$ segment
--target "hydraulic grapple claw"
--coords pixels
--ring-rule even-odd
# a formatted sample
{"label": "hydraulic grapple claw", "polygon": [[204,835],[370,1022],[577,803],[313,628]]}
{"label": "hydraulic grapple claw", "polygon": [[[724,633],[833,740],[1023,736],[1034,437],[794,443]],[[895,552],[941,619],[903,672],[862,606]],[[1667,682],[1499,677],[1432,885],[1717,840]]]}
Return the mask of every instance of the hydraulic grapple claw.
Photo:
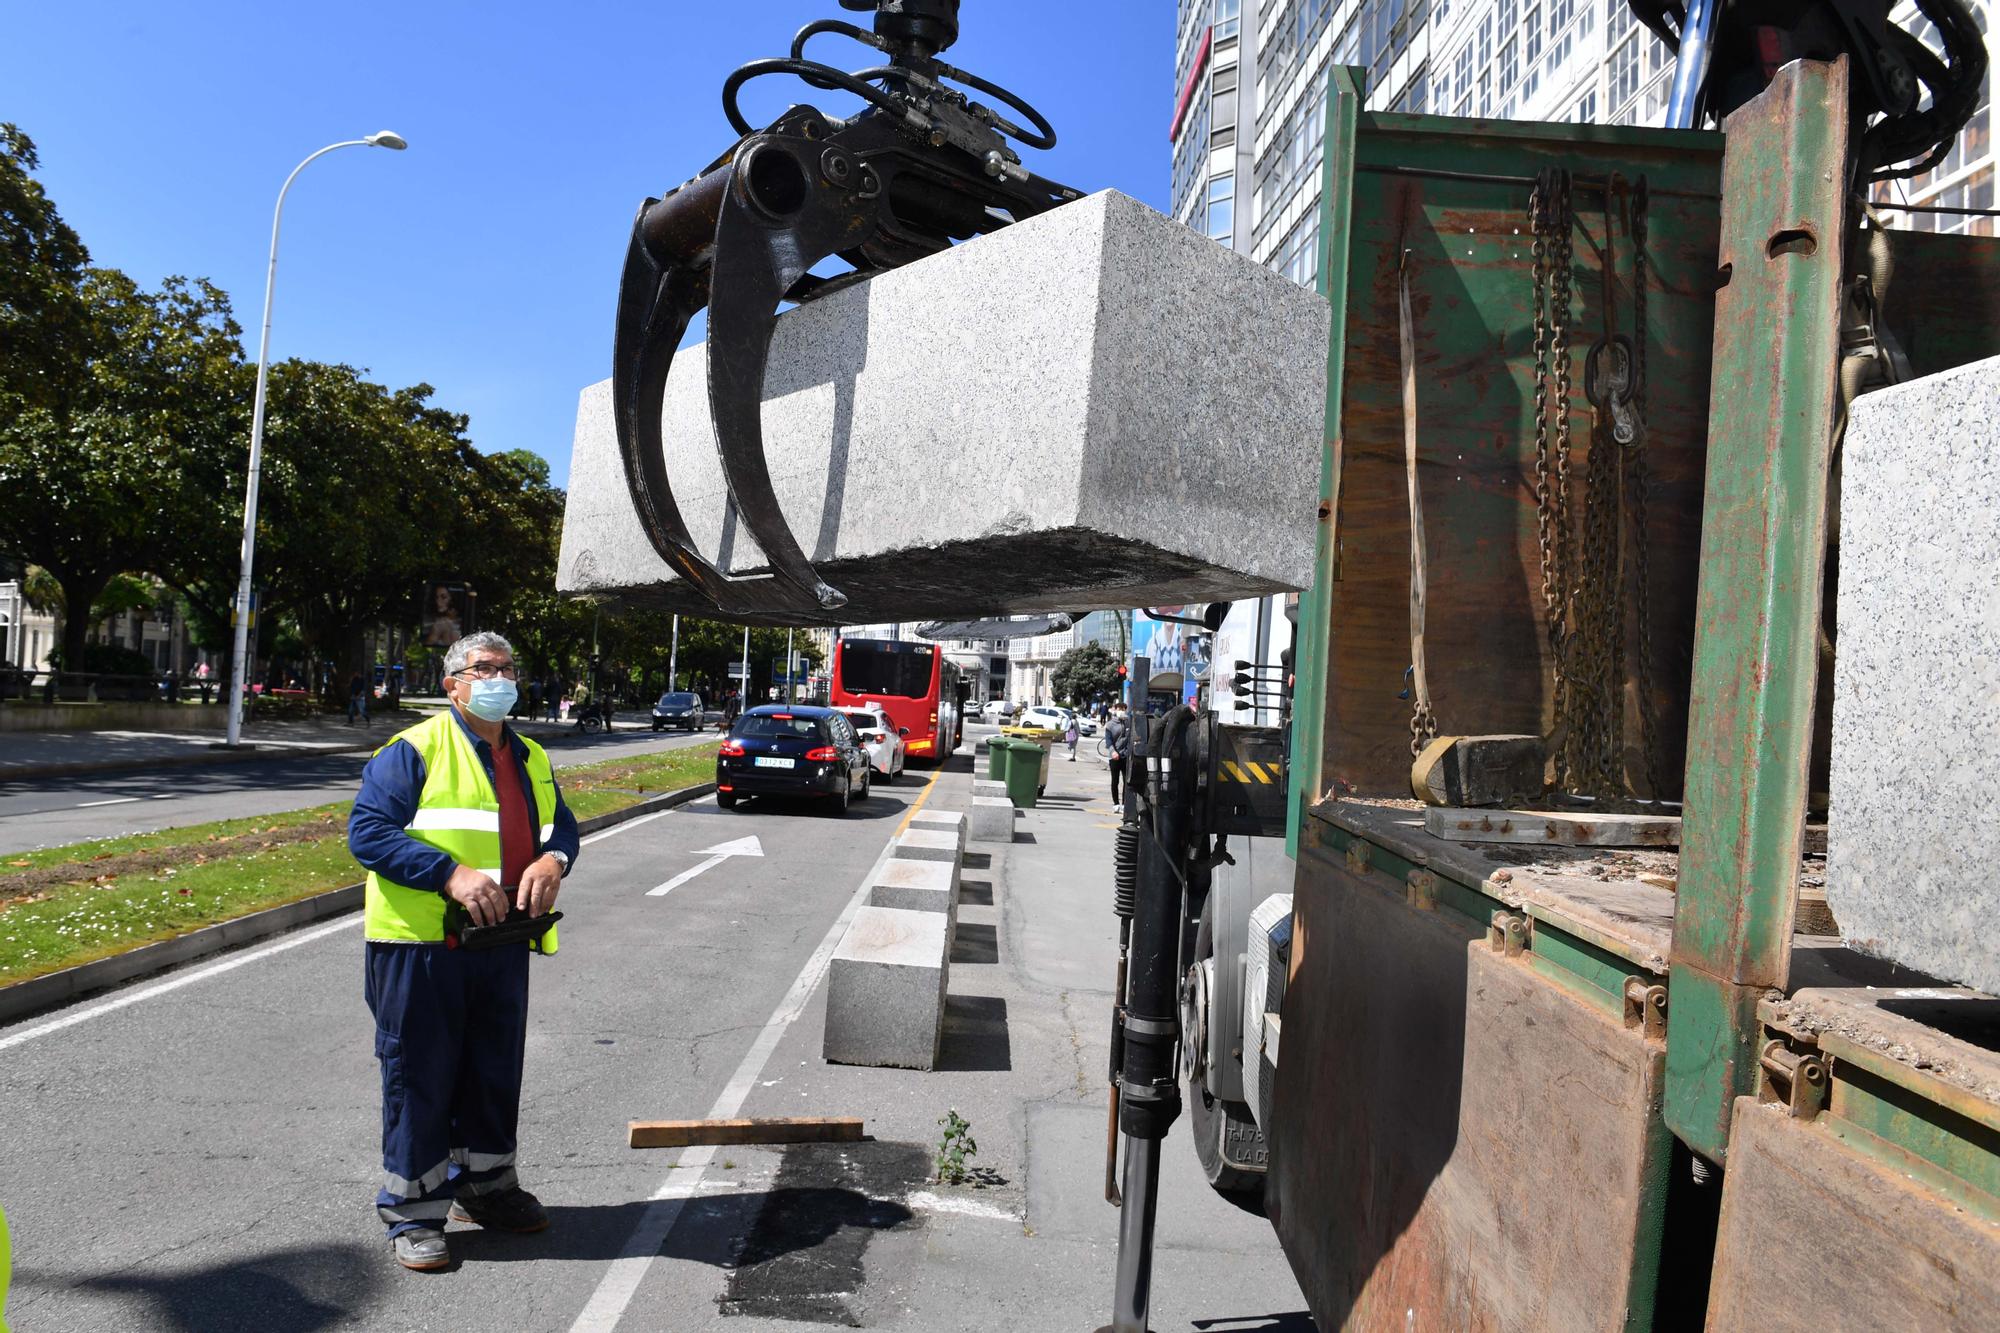
{"label": "hydraulic grapple claw", "polygon": [[[1046,120],[1014,95],[934,59],[957,34],[957,0],[883,0],[878,9],[874,33],[831,19],[808,25],[795,39],[791,59],[756,61],[737,70],[724,87],[725,110],[744,135],[729,152],[688,184],[640,208],[626,257],[617,311],[613,374],[615,423],[629,489],[649,541],[664,559],[724,613],[794,623],[835,623],[847,596],[821,579],[781,511],[763,445],[761,409],[772,334],[781,303],[806,301],[1080,196],[1024,170],[1006,135],[1043,148],[1055,142]],[[709,309],[708,394],[723,475],[737,515],[764,555],[769,573],[742,578],[719,568],[696,548],[674,495],[663,439],[663,399],[675,351],[696,311]],[[792,73],[816,87],[852,91],[869,104],[850,120],[830,119],[811,106],[795,106],[764,130],[751,132],[736,106],[736,93],[749,78]],[[803,59],[804,43],[823,32],[853,37],[890,54],[891,64],[851,74]],[[1028,132],[942,83],[947,78],[980,89],[1017,110],[1035,127]],[[826,277],[810,270],[837,255],[852,271]]]}

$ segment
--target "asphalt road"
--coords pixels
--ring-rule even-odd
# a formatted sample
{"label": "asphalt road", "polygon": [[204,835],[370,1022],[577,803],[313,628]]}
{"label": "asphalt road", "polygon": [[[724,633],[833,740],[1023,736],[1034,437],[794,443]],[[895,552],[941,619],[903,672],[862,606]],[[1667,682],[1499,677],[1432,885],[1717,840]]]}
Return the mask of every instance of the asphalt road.
{"label": "asphalt road", "polygon": [[[536,961],[521,1133],[522,1179],[549,1203],[555,1226],[533,1239],[451,1229],[461,1266],[440,1275],[409,1274],[392,1264],[371,1206],[378,1170],[378,1078],[362,987],[360,919],[354,915],[0,1032],[0,1197],[13,1231],[15,1275],[6,1315],[17,1329],[569,1328],[632,1242],[667,1160],[624,1147],[628,1119],[706,1116],[737,1093],[784,1033],[773,1017],[799,1008],[801,984],[932,775],[914,773],[835,819],[806,804],[720,812],[709,799],[593,836],[562,893],[563,951]],[[661,897],[649,892],[703,861],[708,849],[754,836],[762,856],[729,856]],[[692,1256],[721,1266],[705,1228],[681,1228]],[[294,794],[322,790],[333,774],[308,768],[290,777]],[[225,787],[206,799],[244,802],[249,792]]]}
{"label": "asphalt road", "polygon": [[[44,779],[0,785],[0,854],[233,818],[279,813],[352,797],[368,753],[356,751],[289,758],[267,758],[235,764],[177,767]],[[566,737],[544,742],[558,771],[569,765],[667,749],[714,739],[718,733],[657,733],[634,725],[608,735]],[[378,727],[380,741],[394,733]]]}

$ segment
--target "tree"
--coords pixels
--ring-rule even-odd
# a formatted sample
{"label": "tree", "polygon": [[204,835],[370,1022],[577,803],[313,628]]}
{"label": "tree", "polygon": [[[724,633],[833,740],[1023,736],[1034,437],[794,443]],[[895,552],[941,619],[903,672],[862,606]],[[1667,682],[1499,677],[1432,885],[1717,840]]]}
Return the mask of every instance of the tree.
{"label": "tree", "polygon": [[287,615],[296,623],[304,650],[318,663],[331,663],[336,681],[373,666],[362,660],[363,636],[371,626],[409,622],[422,585],[449,571],[487,568],[491,538],[473,525],[464,417],[429,406],[430,385],[391,391],[366,379],[352,367],[291,359],[272,369],[268,398],[256,570],[262,597],[259,621]]}
{"label": "tree", "polygon": [[228,539],[216,531],[218,493],[226,489],[230,443],[241,431],[239,396],[241,352],[226,296],[207,282],[170,278],[158,293],[147,293],[116,270],[92,269],[81,280],[89,336],[64,345],[70,359],[61,387],[37,386],[35,396],[15,393],[0,421],[0,543],[46,569],[60,583],[66,609],[63,637],[66,661],[80,661],[94,606],[113,575],[151,568],[184,546],[211,547]]}
{"label": "tree", "polygon": [[1058,660],[1051,677],[1052,688],[1058,699],[1073,705],[1081,705],[1097,697],[1115,693],[1119,683],[1117,664],[1101,645],[1091,642],[1072,647]]}
{"label": "tree", "polygon": [[80,288],[90,257],[78,234],[64,222],[32,172],[40,165],[33,141],[13,123],[0,123],[0,349],[0,426],[27,406],[50,408],[61,395],[89,332]]}

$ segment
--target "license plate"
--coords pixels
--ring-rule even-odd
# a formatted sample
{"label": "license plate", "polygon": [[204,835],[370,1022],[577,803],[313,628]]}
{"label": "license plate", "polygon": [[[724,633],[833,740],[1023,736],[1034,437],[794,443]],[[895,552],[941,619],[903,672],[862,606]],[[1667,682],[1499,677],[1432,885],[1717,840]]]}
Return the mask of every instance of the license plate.
{"label": "license plate", "polygon": [[795,762],[792,758],[769,757],[755,757],[754,766],[764,768],[791,769],[795,767]]}

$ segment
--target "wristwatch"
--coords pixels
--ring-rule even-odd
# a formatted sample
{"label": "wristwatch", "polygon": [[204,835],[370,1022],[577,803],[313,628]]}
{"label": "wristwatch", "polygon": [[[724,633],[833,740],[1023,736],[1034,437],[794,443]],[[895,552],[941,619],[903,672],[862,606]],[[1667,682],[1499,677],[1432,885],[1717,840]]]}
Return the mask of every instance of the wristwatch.
{"label": "wristwatch", "polygon": [[550,849],[544,853],[558,860],[562,875],[566,877],[570,870],[571,858],[562,851]]}

